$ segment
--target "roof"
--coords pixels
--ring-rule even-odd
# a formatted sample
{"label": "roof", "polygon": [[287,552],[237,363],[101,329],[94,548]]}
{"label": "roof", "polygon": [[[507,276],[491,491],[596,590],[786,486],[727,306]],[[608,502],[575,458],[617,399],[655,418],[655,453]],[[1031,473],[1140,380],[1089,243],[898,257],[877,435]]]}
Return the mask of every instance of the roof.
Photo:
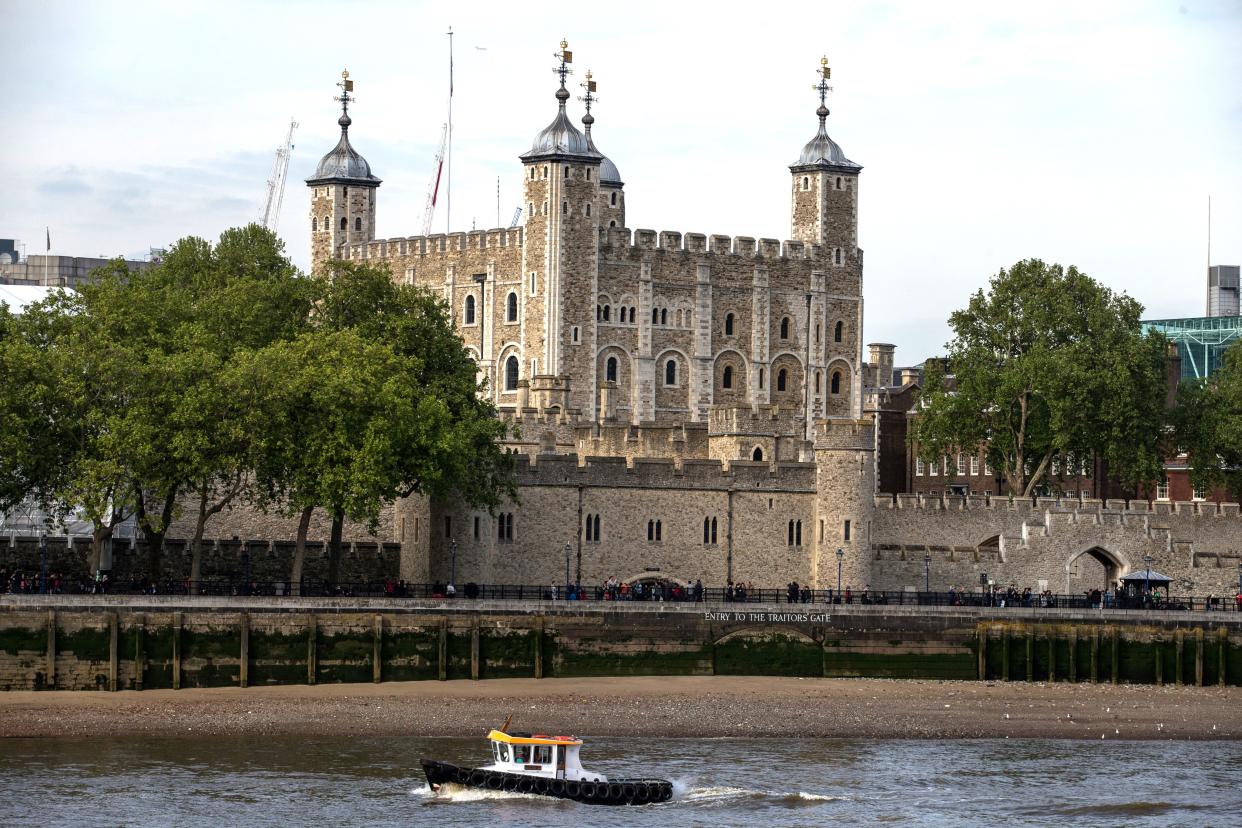
{"label": "roof", "polygon": [[790,167],[795,171],[813,168],[822,169],[826,168],[849,173],[856,173],[863,168],[846,157],[838,144],[829,137],[826,131],[827,108],[821,105],[817,112],[820,122],[818,132],[804,147],[797,162]]}
{"label": "roof", "polygon": [[557,91],[558,111],[554,120],[535,137],[531,150],[519,157],[524,161],[549,156],[576,155],[598,160],[603,156],[592,148],[586,136],[570,122],[566,112],[565,103],[569,95],[563,86]]}
{"label": "roof", "polygon": [[26,306],[42,301],[55,291],[62,288],[30,285],[14,285],[0,284],[0,304],[6,304],[12,313],[22,313]]}
{"label": "roof", "polygon": [[1145,569],[1132,572],[1120,579],[1123,581],[1134,581],[1172,583],[1172,578],[1150,569]]}
{"label": "roof", "polygon": [[348,138],[348,128],[352,121],[346,113],[338,121],[341,127],[341,135],[336,146],[322,158],[318,165],[314,176],[307,179],[307,184],[325,183],[335,181],[364,184],[378,186],[382,181],[372,174],[369,164],[351,145]]}
{"label": "roof", "polygon": [[508,734],[494,728],[487,736],[489,740],[511,744],[538,745],[581,745],[582,741],[572,736],[548,736],[540,734],[529,735],[523,734]]}

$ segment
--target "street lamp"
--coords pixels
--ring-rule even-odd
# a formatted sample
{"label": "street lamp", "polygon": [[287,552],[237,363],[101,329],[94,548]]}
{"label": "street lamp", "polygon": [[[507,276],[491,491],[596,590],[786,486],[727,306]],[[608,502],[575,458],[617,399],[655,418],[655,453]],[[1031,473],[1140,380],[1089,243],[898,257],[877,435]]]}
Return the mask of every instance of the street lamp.
{"label": "street lamp", "polygon": [[1242,594],[1242,560],[1239,563],[1239,594]]}
{"label": "street lamp", "polygon": [[1148,555],[1144,555],[1143,559],[1145,564],[1145,592],[1150,596],[1150,586],[1151,564],[1154,560],[1152,556]]}
{"label": "street lamp", "polygon": [[925,566],[925,593],[930,593],[929,582],[929,570],[931,557],[929,552],[925,552],[923,559]]}
{"label": "street lamp", "polygon": [[48,566],[48,560],[47,537],[46,533],[41,533],[39,546],[40,550],[40,594],[47,594]]}
{"label": "street lamp", "polygon": [[570,587],[570,556],[572,549],[571,545],[566,543],[564,547],[565,557],[565,597],[568,599]]}
{"label": "street lamp", "polygon": [[838,600],[841,593],[842,571],[842,567],[844,555],[843,549],[839,548],[836,553],[838,561],[838,575],[837,592]]}
{"label": "street lamp", "polygon": [[450,541],[451,563],[451,570],[449,584],[451,586],[455,589],[455,576],[456,556],[457,546],[455,538],[451,538]]}

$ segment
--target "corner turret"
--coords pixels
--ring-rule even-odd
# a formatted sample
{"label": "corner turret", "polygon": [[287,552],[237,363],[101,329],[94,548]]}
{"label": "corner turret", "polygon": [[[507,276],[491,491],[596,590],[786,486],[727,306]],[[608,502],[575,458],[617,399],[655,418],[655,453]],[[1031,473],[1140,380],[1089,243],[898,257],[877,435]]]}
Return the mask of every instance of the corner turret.
{"label": "corner turret", "polygon": [[820,104],[816,111],[819,121],[818,133],[805,145],[796,163],[790,166],[792,174],[792,209],[791,232],[793,239],[822,246],[831,254],[834,264],[840,266],[853,256],[857,246],[857,198],[859,174],[863,168],[846,157],[838,144],[829,137],[826,130],[826,119],[829,114],[826,101],[831,73],[825,56],[820,63],[820,81],[814,88],[820,95]]}

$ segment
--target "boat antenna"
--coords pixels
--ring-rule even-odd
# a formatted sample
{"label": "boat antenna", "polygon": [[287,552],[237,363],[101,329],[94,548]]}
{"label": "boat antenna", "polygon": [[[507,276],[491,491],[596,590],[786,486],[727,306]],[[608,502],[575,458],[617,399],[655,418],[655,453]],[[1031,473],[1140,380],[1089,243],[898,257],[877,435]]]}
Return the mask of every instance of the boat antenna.
{"label": "boat antenna", "polygon": [[504,723],[501,728],[500,727],[501,732],[507,733],[513,716],[512,711],[507,717]]}

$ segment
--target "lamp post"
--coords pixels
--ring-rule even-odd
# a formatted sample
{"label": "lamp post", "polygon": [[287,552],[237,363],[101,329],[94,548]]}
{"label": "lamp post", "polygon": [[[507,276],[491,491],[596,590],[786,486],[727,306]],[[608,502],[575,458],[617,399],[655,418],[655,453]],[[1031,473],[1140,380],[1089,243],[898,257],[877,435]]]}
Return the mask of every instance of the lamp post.
{"label": "lamp post", "polygon": [[925,593],[930,593],[929,582],[929,572],[931,556],[929,552],[925,552],[923,559],[925,566]]}
{"label": "lamp post", "polygon": [[565,557],[565,597],[568,599],[570,588],[570,556],[572,549],[571,545],[566,543],[564,547]]}
{"label": "lamp post", "polygon": [[455,590],[455,576],[456,556],[457,546],[455,538],[451,538],[450,541],[451,563],[451,569],[449,582],[449,586],[453,586]]}
{"label": "lamp post", "polygon": [[1239,563],[1239,594],[1242,594],[1242,560]]}
{"label": "lamp post", "polygon": [[1146,595],[1150,596],[1150,586],[1151,564],[1153,560],[1153,557],[1149,555],[1144,555],[1145,571],[1145,591]]}
{"label": "lamp post", "polygon": [[842,569],[844,554],[843,549],[839,548],[836,553],[838,564],[838,571],[837,594],[839,598],[841,593],[842,579]]}
{"label": "lamp post", "polygon": [[48,566],[48,560],[47,537],[46,533],[41,533],[39,546],[40,550],[40,585],[39,590],[40,594],[47,594]]}

